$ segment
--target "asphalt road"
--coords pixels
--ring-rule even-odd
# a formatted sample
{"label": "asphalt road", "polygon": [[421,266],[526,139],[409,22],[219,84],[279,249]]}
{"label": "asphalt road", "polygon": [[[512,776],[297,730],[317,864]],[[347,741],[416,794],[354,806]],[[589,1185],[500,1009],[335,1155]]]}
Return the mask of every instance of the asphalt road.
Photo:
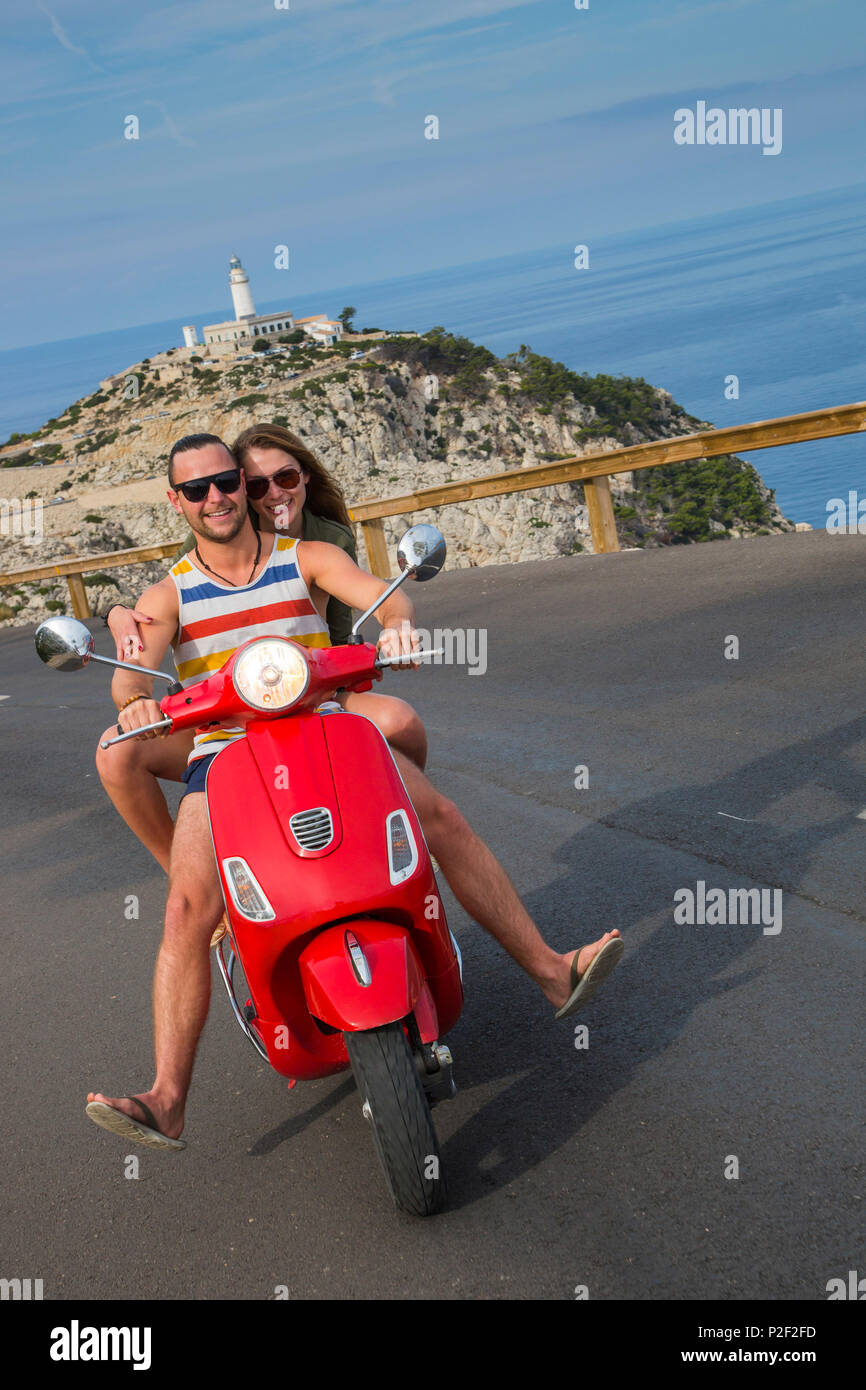
{"label": "asphalt road", "polygon": [[[1,1130],[2,1277],[43,1278],[45,1298],[269,1299],[284,1285],[292,1298],[567,1299],[585,1285],[591,1299],[825,1299],[827,1280],[865,1269],[862,1074],[866,804],[866,652],[862,633],[866,539],[810,534],[450,572],[412,591],[424,626],[487,629],[487,673],[452,667],[385,676],[384,690],[412,697],[430,730],[430,773],[500,857],[548,941],[563,951],[618,925],[627,943],[624,961],[581,1018],[558,1021],[530,981],[446,893],[447,914],[464,953],[465,1013],[449,1037],[460,1092],[434,1112],[452,1193],[448,1212],[421,1223],[391,1209],[353,1084],[347,1075],[286,1089],[238,1031],[218,981],[196,1068],[183,1155],[138,1150],[138,1179],[126,1176],[128,1145],[94,1127],[82,1113],[88,1088],[123,1094],[151,1083],[150,985],[165,895],[163,878],[108,804],[92,768],[95,740],[109,718],[108,675],[97,667],[66,676],[38,664],[29,628],[0,634],[0,744],[3,754],[1,879],[4,1114]],[[781,889],[782,927],[675,923],[674,894],[702,880],[708,887]],[[140,921],[123,916],[128,894],[140,897]],[[574,1025],[588,1024],[589,1048],[575,1048]],[[589,786],[575,787],[576,767],[586,766]]]}

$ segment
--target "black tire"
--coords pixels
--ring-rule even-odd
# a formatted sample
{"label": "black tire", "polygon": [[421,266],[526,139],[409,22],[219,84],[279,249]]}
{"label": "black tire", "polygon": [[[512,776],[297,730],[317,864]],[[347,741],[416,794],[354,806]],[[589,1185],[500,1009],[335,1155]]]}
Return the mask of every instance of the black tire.
{"label": "black tire", "polygon": [[416,1216],[425,1216],[441,1211],[447,1196],[437,1138],[428,1103],[408,1040],[399,1021],[372,1030],[344,1033],[344,1040],[361,1098],[368,1105],[375,1146],[393,1200],[398,1209]]}

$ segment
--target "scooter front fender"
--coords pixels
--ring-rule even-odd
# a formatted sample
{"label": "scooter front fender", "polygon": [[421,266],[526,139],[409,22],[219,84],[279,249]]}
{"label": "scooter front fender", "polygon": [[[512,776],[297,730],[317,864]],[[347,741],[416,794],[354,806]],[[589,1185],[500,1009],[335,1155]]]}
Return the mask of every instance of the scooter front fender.
{"label": "scooter front fender", "polygon": [[362,918],[345,921],[326,928],[315,936],[298,958],[302,982],[310,1014],[340,1032],[365,1030],[403,1019],[415,1010],[420,998],[423,1012],[435,1007],[425,981],[421,963],[408,931],[394,923]]}

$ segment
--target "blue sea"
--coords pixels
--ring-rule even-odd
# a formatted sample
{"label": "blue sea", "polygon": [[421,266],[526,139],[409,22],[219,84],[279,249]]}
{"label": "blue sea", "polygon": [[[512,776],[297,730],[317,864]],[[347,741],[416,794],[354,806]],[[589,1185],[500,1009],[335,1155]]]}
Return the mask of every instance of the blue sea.
{"label": "blue sea", "polygon": [[[424,331],[438,323],[503,355],[525,344],[577,371],[641,377],[666,389],[687,411],[720,427],[863,400],[866,390],[866,184],[850,188],[596,240],[589,248],[589,268],[575,270],[571,246],[558,246],[375,283],[324,287],[318,292],[290,297],[295,316],[356,305],[355,325]],[[0,352],[0,441],[16,430],[32,430],[96,387],[100,378],[182,341],[181,324],[213,322],[230,313],[227,301],[199,311],[182,304],[174,320]],[[829,499],[866,486],[864,440],[855,435],[747,454],[790,519],[824,525]],[[725,399],[725,379],[738,377],[739,398]],[[288,307],[276,302],[259,306],[259,312]]]}

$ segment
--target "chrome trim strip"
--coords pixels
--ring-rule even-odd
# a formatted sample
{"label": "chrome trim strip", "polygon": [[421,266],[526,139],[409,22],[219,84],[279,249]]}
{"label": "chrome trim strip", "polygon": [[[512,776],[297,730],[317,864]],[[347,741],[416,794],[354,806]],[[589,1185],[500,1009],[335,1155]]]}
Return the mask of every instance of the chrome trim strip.
{"label": "chrome trim strip", "polygon": [[238,1005],[233,986],[233,972],[236,959],[234,950],[230,947],[228,964],[224,959],[223,950],[223,943],[221,940],[215,949],[218,965],[229,999],[232,1010],[239,1025],[263,1059],[269,1062],[267,1052],[258,1038],[253,1032]]}
{"label": "chrome trim strip", "polygon": [[457,959],[461,984],[463,983],[463,973],[462,954],[456,939],[450,927],[448,927],[449,933]]}
{"label": "chrome trim strip", "polygon": [[346,931],[343,936],[349,952],[354,974],[359,984],[363,987],[368,987],[372,982],[372,975],[369,964],[360,943],[351,931]]}

